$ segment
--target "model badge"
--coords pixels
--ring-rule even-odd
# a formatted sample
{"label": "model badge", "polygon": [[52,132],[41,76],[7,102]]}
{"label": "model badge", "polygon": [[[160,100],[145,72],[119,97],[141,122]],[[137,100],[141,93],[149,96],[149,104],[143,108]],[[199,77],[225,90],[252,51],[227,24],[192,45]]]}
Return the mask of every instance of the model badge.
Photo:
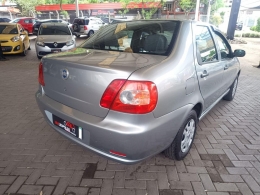
{"label": "model badge", "polygon": [[69,78],[69,71],[67,69],[63,69],[62,72],[62,78],[65,80]]}
{"label": "model badge", "polygon": [[58,43],[56,42],[54,42],[54,47],[57,47],[58,45]]}

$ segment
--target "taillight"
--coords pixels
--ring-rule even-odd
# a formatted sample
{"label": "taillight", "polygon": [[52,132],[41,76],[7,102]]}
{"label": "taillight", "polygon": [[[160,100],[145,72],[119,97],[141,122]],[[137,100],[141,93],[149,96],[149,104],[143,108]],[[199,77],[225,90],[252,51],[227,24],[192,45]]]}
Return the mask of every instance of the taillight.
{"label": "taillight", "polygon": [[84,30],[88,30],[87,26],[85,24],[84,29]]}
{"label": "taillight", "polygon": [[39,71],[38,80],[39,84],[42,84],[40,85],[45,86],[44,79],[43,70],[43,66],[42,62],[40,62],[39,67]]}
{"label": "taillight", "polygon": [[[136,114],[144,114],[153,111],[156,106],[158,98],[158,94],[156,85],[152,82],[148,81],[126,81],[122,87],[118,88],[114,88],[112,84],[113,84],[114,81],[118,81],[119,80],[114,80],[108,87],[104,93],[102,97],[101,101],[101,106],[105,107],[105,106],[102,105],[102,102],[104,102],[103,98],[106,97],[106,99],[110,99],[110,103],[112,101],[110,109],[113,110],[121,112]],[[107,92],[111,90],[114,89],[113,94],[113,96]],[[114,97],[115,95],[116,93],[116,97]]]}

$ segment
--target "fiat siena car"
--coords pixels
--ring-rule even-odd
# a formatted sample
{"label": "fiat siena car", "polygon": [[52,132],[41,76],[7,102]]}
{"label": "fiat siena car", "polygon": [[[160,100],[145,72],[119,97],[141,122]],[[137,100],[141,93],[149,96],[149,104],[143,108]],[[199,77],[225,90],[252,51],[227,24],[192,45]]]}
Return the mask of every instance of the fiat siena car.
{"label": "fiat siena car", "polygon": [[20,24],[6,23],[0,23],[0,41],[3,53],[4,54],[20,54],[24,56],[26,55],[28,49],[29,51],[30,49],[30,41],[28,35],[24,29]]}
{"label": "fiat siena car", "polygon": [[35,41],[36,54],[39,59],[43,56],[48,54],[53,53],[70,50],[76,47],[76,43],[75,40],[74,35],[72,35],[71,31],[67,24],[59,23],[46,23],[41,25],[39,30],[38,35]]}
{"label": "fiat siena car", "polygon": [[123,163],[129,164],[138,162],[163,151],[167,157],[179,160],[183,159],[189,151],[195,136],[197,123],[221,99],[230,100],[234,99],[241,67],[237,58],[245,55],[245,51],[241,50],[232,51],[231,47],[226,39],[217,29],[204,23],[185,20],[148,20],[120,23],[106,26],[91,37],[79,47],[72,51],[61,54],[54,54],[43,58],[39,66],[39,89],[36,94],[36,99],[39,107],[50,126],[58,132],[76,143],[97,153]]}

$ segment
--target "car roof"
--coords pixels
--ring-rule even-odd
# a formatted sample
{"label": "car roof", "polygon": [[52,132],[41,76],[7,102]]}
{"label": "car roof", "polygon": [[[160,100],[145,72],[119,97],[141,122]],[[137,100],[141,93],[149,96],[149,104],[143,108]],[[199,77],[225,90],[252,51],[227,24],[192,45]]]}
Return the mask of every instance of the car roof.
{"label": "car roof", "polygon": [[68,25],[64,23],[47,23],[49,22],[43,24],[41,25],[52,26],[64,26],[68,27]]}

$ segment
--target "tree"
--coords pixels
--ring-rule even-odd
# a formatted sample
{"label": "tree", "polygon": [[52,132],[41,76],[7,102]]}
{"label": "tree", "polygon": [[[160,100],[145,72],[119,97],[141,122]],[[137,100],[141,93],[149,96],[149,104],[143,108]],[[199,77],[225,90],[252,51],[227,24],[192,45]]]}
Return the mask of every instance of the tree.
{"label": "tree", "polygon": [[188,15],[191,11],[192,10],[196,7],[196,1],[194,0],[180,0],[179,4],[180,8],[184,11],[186,16],[188,16]]}
{"label": "tree", "polygon": [[11,0],[11,2],[13,2],[17,4],[21,7],[22,10],[21,11],[22,15],[29,16],[34,16],[35,10],[35,6],[44,4],[45,2],[45,0]]}

